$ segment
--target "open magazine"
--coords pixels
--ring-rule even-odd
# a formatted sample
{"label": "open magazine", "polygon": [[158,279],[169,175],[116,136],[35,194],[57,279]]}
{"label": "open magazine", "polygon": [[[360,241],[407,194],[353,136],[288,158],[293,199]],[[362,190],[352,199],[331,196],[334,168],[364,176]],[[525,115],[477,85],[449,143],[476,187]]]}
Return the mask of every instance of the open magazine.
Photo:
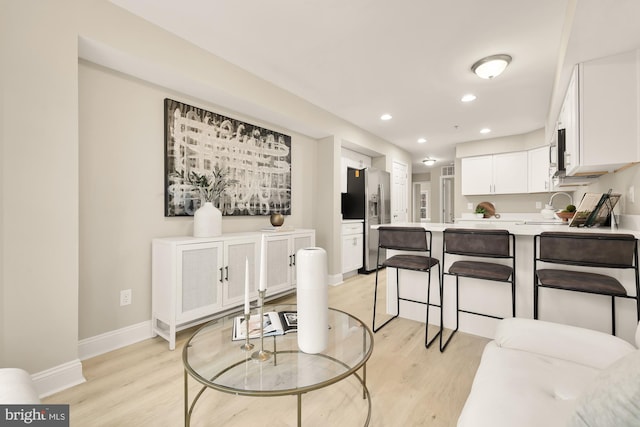
{"label": "open magazine", "polygon": [[600,226],[605,224],[621,196],[620,194],[612,194],[611,190],[607,193],[585,193],[579,205],[576,210],[576,212],[569,225],[571,227],[585,227]]}
{"label": "open magazine", "polygon": [[[264,337],[269,336],[282,335],[291,332],[297,331],[297,312],[293,311],[285,311],[277,312],[273,311],[264,313],[262,325],[264,332]],[[246,339],[246,326],[244,316],[238,316],[234,318],[232,340],[236,341]],[[259,314],[251,314],[249,321],[249,338],[260,338],[260,327],[261,329]]]}

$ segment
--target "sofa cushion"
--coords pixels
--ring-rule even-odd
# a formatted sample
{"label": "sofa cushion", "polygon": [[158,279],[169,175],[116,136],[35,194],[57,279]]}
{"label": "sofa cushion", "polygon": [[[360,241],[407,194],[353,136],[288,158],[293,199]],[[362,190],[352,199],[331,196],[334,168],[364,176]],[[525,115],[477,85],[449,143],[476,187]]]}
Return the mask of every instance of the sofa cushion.
{"label": "sofa cushion", "polygon": [[486,346],[468,398],[458,421],[458,427],[506,427],[521,426],[526,419],[526,425],[552,427],[566,425],[574,410],[575,401],[582,391],[596,376],[600,371],[596,368],[531,352],[501,347],[494,340]]}
{"label": "sofa cushion", "polygon": [[573,427],[634,427],[640,425],[640,350],[636,350],[600,372],[595,379],[585,390],[576,402],[576,408],[569,425]]}
{"label": "sofa cushion", "polygon": [[523,318],[509,318],[500,321],[496,331],[495,341],[499,347],[521,350],[585,365],[601,369],[605,369],[613,363],[636,349],[633,345],[621,338],[597,331],[574,326]]}

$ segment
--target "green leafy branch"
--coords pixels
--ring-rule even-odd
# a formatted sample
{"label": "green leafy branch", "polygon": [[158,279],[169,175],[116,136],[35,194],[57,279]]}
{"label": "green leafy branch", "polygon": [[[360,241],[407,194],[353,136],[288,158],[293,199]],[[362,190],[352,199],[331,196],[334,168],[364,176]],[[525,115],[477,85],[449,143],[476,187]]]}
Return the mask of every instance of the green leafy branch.
{"label": "green leafy branch", "polygon": [[206,202],[212,202],[220,197],[228,187],[238,182],[237,180],[227,179],[230,172],[228,168],[223,169],[216,165],[210,173],[205,173],[199,174],[195,171],[191,171],[185,176],[184,171],[177,171],[176,169],[172,175],[180,179],[184,182],[190,184],[198,190],[202,199]]}

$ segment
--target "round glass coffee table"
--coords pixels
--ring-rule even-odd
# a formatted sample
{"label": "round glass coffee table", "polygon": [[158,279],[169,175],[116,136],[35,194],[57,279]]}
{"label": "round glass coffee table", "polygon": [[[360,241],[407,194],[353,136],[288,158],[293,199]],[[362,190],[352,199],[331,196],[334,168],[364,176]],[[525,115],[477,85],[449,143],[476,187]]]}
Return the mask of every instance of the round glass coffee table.
{"label": "round glass coffee table", "polygon": [[[270,337],[264,337],[263,344],[265,350],[273,352],[267,361],[257,361],[251,355],[260,349],[260,339],[250,339],[255,348],[247,351],[241,348],[245,341],[232,341],[233,320],[239,313],[211,321],[196,331],[183,348],[184,382],[185,426],[189,426],[193,409],[205,390],[209,388],[236,395],[253,396],[297,396],[297,425],[302,426],[302,395],[333,384],[353,375],[362,385],[362,398],[367,400],[367,414],[364,426],[368,426],[371,415],[371,399],[366,384],[366,364],[373,350],[373,336],[371,330],[360,320],[345,312],[330,308],[328,346],[323,352],[316,354],[305,353],[298,349],[296,332]],[[204,385],[189,403],[188,388],[189,376]],[[264,311],[296,311],[296,305],[279,305],[265,307]],[[357,373],[362,367],[362,374]]]}

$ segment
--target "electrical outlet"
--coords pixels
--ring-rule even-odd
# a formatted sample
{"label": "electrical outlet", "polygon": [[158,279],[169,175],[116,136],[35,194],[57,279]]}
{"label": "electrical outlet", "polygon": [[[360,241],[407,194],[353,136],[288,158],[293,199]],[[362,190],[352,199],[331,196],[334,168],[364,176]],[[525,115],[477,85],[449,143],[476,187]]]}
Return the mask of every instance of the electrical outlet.
{"label": "electrical outlet", "polygon": [[630,203],[634,203],[635,201],[635,190],[634,186],[630,186],[628,189],[628,199]]}
{"label": "electrical outlet", "polygon": [[132,302],[132,293],[131,289],[126,289],[128,290],[121,290],[120,295],[120,306],[130,305]]}

